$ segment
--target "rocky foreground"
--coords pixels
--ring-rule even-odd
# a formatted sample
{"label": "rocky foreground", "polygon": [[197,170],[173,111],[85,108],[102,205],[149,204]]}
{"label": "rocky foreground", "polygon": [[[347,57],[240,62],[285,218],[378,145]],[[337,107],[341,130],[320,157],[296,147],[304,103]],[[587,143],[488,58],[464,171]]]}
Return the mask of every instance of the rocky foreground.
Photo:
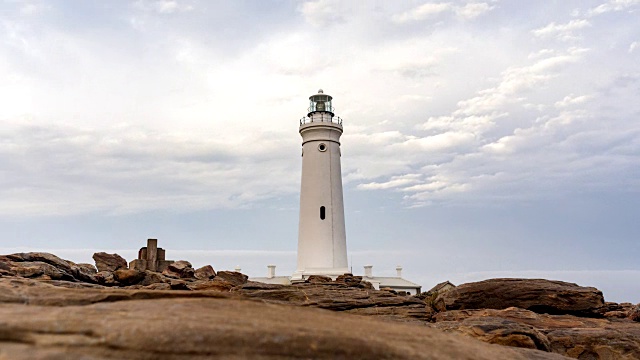
{"label": "rocky foreground", "polygon": [[402,296],[389,291],[378,291],[360,277],[346,275],[334,280],[313,276],[308,282],[287,286],[249,282],[245,274],[215,270],[209,266],[194,270],[187,261],[176,261],[161,273],[129,269],[125,260],[114,254],[94,254],[95,264],[76,264],[46,253],[26,253],[0,256],[0,359],[198,359],[202,358],[255,359],[290,359],[294,358],[357,359],[640,359],[640,309],[638,305],[605,303],[601,292],[596,289],[558,281],[514,279],[495,279],[461,285],[445,293],[425,293],[419,296]]}

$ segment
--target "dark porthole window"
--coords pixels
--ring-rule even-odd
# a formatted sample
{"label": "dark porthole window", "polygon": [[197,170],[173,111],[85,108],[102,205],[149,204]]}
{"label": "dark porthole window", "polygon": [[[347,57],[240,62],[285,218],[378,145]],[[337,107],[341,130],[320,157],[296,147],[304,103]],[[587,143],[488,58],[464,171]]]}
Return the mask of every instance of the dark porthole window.
{"label": "dark porthole window", "polygon": [[321,206],[320,209],[320,219],[323,220],[325,219],[325,206]]}
{"label": "dark porthole window", "polygon": [[327,146],[323,143],[321,143],[320,145],[319,143],[318,150],[322,152],[323,152],[327,150]]}

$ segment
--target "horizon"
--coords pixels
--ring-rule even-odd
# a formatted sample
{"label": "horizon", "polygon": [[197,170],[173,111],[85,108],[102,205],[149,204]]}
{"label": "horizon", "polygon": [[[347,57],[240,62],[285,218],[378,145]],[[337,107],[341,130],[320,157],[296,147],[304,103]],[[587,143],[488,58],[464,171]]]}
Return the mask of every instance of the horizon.
{"label": "horizon", "polygon": [[157,238],[171,260],[180,252],[236,251],[272,254],[273,260],[245,254],[235,260],[212,256],[213,268],[241,266],[259,277],[273,261],[279,274],[292,272],[289,254],[296,253],[301,169],[299,119],[307,113],[308,97],[321,88],[332,97],[336,115],[344,119],[341,146],[347,249],[355,273],[369,263],[376,274],[395,273],[395,265],[403,265],[405,277],[426,287],[444,280],[476,279],[483,274],[547,274],[601,289],[609,299],[640,302],[640,221],[640,69],[640,0],[571,0],[552,3],[485,0],[370,2],[327,0],[265,2],[261,1],[147,0],[108,2],[18,0],[0,2],[0,99],[0,249],[139,249],[147,238]]}

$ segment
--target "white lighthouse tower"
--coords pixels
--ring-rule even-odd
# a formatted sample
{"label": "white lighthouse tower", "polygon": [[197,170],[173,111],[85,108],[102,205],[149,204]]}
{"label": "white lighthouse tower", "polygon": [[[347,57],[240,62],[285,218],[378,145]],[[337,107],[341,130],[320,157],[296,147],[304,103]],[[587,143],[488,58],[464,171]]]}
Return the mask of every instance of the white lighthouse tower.
{"label": "white lighthouse tower", "polygon": [[302,280],[311,275],[324,275],[334,277],[349,272],[347,258],[341,167],[340,137],[343,133],[342,120],[333,114],[332,97],[318,90],[318,94],[310,96],[310,103],[307,116],[300,121],[299,133],[302,137],[302,170],[300,202],[297,269],[290,280]]}

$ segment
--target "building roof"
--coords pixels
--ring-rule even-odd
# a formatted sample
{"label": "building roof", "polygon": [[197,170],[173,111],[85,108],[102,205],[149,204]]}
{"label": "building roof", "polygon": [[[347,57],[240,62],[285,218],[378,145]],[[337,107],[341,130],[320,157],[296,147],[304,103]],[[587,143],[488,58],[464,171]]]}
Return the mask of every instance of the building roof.
{"label": "building roof", "polygon": [[291,276],[275,276],[271,278],[265,277],[261,277],[249,278],[250,282],[251,281],[259,282],[269,284],[290,285],[291,284],[290,277]]}
{"label": "building roof", "polygon": [[439,283],[429,290],[428,292],[433,292],[438,291],[445,287],[445,286],[449,285],[453,287],[457,287],[455,285],[447,280],[447,281]]}
{"label": "building roof", "polygon": [[363,276],[362,280],[372,282],[379,282],[380,288],[388,287],[405,288],[421,288],[421,285],[414,283],[402,278],[396,277],[367,277]]}

